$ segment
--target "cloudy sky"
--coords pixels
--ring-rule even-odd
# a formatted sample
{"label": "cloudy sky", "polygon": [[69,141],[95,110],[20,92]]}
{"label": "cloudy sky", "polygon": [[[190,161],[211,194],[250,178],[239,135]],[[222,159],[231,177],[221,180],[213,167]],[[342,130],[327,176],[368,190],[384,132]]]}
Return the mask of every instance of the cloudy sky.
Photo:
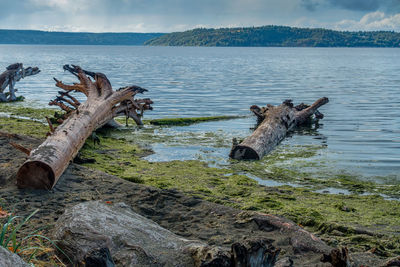
{"label": "cloudy sky", "polygon": [[200,27],[224,27],[274,25],[283,25],[303,27],[321,27],[342,30],[389,30],[400,31],[400,0],[13,0],[0,0],[0,28],[7,29],[32,29],[58,31],[122,32],[165,32],[180,31]]}

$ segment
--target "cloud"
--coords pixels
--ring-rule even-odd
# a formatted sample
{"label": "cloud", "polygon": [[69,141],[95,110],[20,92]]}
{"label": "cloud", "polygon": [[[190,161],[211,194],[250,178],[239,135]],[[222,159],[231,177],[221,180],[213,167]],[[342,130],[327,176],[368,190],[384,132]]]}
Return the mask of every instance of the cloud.
{"label": "cloud", "polygon": [[370,12],[379,10],[387,12],[396,12],[400,11],[400,0],[301,0],[301,6],[310,11],[314,11],[322,9],[331,8],[338,8],[353,11]]}
{"label": "cloud", "polygon": [[287,20],[291,20],[300,0],[204,0],[200,1],[196,0],[20,0],[16,1],[0,0],[0,13],[4,14],[0,18],[0,28],[16,28],[91,31],[159,31],[167,32],[193,28],[197,25],[207,25],[211,27],[223,27],[228,25],[249,26],[255,26],[269,24],[288,24]]}
{"label": "cloud", "polygon": [[355,31],[362,30],[366,31],[377,30],[400,31],[400,13],[392,15],[388,15],[380,11],[375,11],[377,12],[372,12],[365,15],[358,21],[354,20],[343,20],[333,25],[333,28],[341,30],[348,30],[352,31],[357,30]]}
{"label": "cloud", "polygon": [[[359,27],[367,27],[360,21],[360,17],[372,12],[378,11],[386,13],[385,18],[389,20],[388,16],[393,15],[400,12],[400,0],[200,0],[61,0],[0,0],[0,28],[56,30],[60,31],[125,32],[166,32],[187,30],[198,26],[215,27],[240,26],[283,25],[293,26],[342,27],[354,28]],[[374,23],[370,22],[368,27],[381,25],[386,29],[391,22],[376,23],[380,18],[374,18]]]}
{"label": "cloud", "polygon": [[319,0],[301,0],[300,5],[309,11],[313,12],[317,10],[317,8],[323,3]]}
{"label": "cloud", "polygon": [[387,3],[391,1],[392,0],[339,0],[327,0],[334,6],[335,6],[351,10],[362,11],[375,11],[382,6],[387,4]]}

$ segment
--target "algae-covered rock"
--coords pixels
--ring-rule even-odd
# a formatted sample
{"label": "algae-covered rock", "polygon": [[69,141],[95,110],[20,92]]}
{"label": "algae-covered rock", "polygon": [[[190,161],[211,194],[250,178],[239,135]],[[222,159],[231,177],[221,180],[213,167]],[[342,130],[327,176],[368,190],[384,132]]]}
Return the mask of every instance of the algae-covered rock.
{"label": "algae-covered rock", "polygon": [[28,267],[31,265],[29,265],[20,258],[19,256],[0,246],[0,267]]}

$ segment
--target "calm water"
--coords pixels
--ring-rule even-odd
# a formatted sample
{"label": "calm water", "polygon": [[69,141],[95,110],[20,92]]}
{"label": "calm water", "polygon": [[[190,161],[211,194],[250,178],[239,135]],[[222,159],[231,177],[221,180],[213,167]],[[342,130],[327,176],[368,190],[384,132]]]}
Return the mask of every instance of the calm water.
{"label": "calm water", "polygon": [[[252,105],[278,104],[287,99],[293,99],[295,103],[302,102],[310,103],[323,96],[328,96],[331,102],[319,110],[326,115],[318,129],[312,135],[295,134],[283,142],[282,146],[311,145],[324,147],[312,161],[324,163],[322,167],[329,171],[355,173],[364,177],[391,176],[400,181],[400,49],[340,48],[215,48],[83,46],[34,46],[0,45],[0,69],[14,62],[22,62],[27,66],[38,66],[42,71],[39,75],[27,78],[18,84],[19,92],[27,98],[26,104],[39,106],[44,105],[58,92],[51,77],[56,77],[66,82],[74,82],[73,76],[63,72],[62,65],[69,63],[80,65],[88,70],[104,72],[116,88],[134,83],[150,90],[145,96],[154,99],[154,111],[146,113],[147,118],[203,116],[214,115],[250,115],[248,108]],[[148,160],[201,159],[217,164],[226,164],[232,137],[245,137],[250,133],[249,129],[254,123],[254,119],[250,117],[231,121],[205,123],[184,127],[159,128],[151,127],[130,132],[132,138],[146,142],[147,138],[159,138],[152,148],[157,152]]]}

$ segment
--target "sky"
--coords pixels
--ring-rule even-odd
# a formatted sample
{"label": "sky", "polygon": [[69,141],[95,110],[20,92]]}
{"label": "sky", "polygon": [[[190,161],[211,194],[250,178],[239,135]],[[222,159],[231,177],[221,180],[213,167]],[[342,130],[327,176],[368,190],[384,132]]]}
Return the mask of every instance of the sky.
{"label": "sky", "polygon": [[167,32],[182,31],[200,27],[212,28],[229,27],[240,27],[270,25],[280,25],[315,28],[319,27],[340,30],[356,31],[361,30],[386,30],[400,32],[400,0],[10,0],[0,0],[0,29],[30,29],[54,31],[93,32]]}

